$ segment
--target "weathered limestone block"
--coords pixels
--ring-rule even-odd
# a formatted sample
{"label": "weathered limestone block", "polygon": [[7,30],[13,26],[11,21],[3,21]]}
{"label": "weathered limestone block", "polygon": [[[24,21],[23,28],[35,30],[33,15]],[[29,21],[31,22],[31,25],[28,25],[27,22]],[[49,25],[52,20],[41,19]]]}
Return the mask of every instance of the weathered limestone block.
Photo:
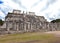
{"label": "weathered limestone block", "polygon": [[22,12],[18,10],[14,10],[12,13],[8,13],[8,14],[5,18],[6,27],[2,29],[1,27],[0,30],[1,31],[7,31],[9,34],[9,32],[12,33],[16,33],[20,32],[18,33],[23,32],[28,32],[41,31],[55,31],[60,30],[60,23],[53,23],[47,22],[47,20],[42,16],[36,16],[34,12],[24,13],[25,12],[21,13]]}

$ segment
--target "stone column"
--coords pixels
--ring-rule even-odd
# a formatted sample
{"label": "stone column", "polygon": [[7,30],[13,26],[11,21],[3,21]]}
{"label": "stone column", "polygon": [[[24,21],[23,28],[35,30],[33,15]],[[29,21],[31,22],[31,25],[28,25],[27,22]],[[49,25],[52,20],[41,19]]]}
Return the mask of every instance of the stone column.
{"label": "stone column", "polygon": [[37,22],[35,22],[36,30],[37,28]]}
{"label": "stone column", "polygon": [[8,28],[7,20],[6,22],[6,29],[8,32],[7,28]]}
{"label": "stone column", "polygon": [[23,31],[24,29],[24,21],[23,23]]}
{"label": "stone column", "polygon": [[28,31],[28,23],[26,23],[26,28]]}
{"label": "stone column", "polygon": [[47,25],[47,29],[49,30],[50,29],[49,26],[49,22]]}
{"label": "stone column", "polygon": [[7,31],[11,31],[9,29],[9,22],[7,22]]}
{"label": "stone column", "polygon": [[30,24],[30,31],[31,29],[31,22]]}
{"label": "stone column", "polygon": [[30,21],[28,24],[28,30],[30,30]]}
{"label": "stone column", "polygon": [[32,31],[33,29],[32,28],[32,24],[30,24],[31,28]]}
{"label": "stone column", "polygon": [[24,23],[24,31],[26,31],[26,23]]}
{"label": "stone column", "polygon": [[24,24],[22,22],[22,31],[24,31]]}
{"label": "stone column", "polygon": [[23,28],[23,23],[20,23],[20,29],[22,32]]}
{"label": "stone column", "polygon": [[19,23],[19,32],[20,30],[20,21]]}
{"label": "stone column", "polygon": [[14,30],[17,31],[17,26],[15,21],[14,26]]}
{"label": "stone column", "polygon": [[14,30],[14,21],[12,24],[12,30]]}
{"label": "stone column", "polygon": [[19,25],[20,24],[16,23],[16,28],[18,32],[19,30]]}

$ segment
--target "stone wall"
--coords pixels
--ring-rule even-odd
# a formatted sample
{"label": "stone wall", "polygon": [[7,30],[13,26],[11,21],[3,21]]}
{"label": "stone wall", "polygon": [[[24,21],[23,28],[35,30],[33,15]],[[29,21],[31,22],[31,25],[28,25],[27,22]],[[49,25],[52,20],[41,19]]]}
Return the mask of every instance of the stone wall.
{"label": "stone wall", "polygon": [[[60,30],[60,23],[50,23],[50,22],[47,22],[47,20],[43,16],[36,16],[36,15],[34,15],[33,13],[30,12],[30,14],[26,14],[26,13],[20,13],[21,11],[18,10],[18,11],[16,10],[11,13],[8,13],[8,15],[5,17],[5,23],[4,23],[4,26],[0,26],[0,34],[4,33],[5,34],[6,33],[10,34],[10,33],[37,32],[40,31],[40,32],[44,32],[44,31],[59,31]],[[30,15],[30,14],[32,14]],[[17,13],[16,13],[17,12]],[[5,27],[4,27],[5,26]]]}

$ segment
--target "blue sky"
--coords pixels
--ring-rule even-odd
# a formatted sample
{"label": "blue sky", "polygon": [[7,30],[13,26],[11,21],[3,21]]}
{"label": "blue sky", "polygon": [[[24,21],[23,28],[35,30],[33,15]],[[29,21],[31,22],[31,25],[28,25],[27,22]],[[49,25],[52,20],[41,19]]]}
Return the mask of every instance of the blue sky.
{"label": "blue sky", "polygon": [[0,5],[1,4],[4,2],[0,1]]}
{"label": "blue sky", "polygon": [[60,18],[60,7],[59,3],[60,5],[60,0],[0,0],[0,18],[4,20],[4,18],[7,14],[7,13],[12,11],[14,9],[18,9],[24,11],[31,11],[37,13],[35,14],[39,16],[43,16],[49,21],[50,21],[54,19]]}

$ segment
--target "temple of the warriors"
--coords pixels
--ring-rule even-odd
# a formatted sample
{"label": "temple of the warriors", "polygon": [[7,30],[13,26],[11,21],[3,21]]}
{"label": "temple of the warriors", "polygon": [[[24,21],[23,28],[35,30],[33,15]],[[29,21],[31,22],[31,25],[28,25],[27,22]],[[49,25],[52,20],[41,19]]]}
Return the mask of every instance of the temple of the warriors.
{"label": "temple of the warriors", "polygon": [[28,32],[34,32],[37,31],[35,32],[40,31],[42,32],[43,31],[51,31],[60,30],[59,27],[60,29],[60,23],[51,23],[47,22],[47,20],[42,16],[36,16],[34,12],[23,12],[25,11],[21,12],[21,10],[13,10],[13,12],[9,12],[5,18],[5,22],[4,22],[3,26],[0,26],[0,34],[5,33],[3,34],[8,33],[15,33]]}

